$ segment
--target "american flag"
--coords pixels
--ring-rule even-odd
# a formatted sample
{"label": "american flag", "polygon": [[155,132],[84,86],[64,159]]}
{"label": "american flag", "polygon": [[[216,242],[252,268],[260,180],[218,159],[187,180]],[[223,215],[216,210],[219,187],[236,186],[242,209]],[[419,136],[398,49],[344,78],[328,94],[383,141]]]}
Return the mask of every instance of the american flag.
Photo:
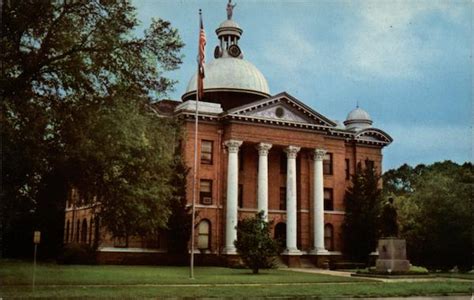
{"label": "american flag", "polygon": [[202,18],[201,9],[200,12],[200,28],[199,39],[198,60],[198,88],[197,86],[198,92],[198,99],[202,99],[204,93],[203,92],[204,87],[203,86],[203,82],[205,75],[204,69],[205,55],[206,36],[204,31]]}

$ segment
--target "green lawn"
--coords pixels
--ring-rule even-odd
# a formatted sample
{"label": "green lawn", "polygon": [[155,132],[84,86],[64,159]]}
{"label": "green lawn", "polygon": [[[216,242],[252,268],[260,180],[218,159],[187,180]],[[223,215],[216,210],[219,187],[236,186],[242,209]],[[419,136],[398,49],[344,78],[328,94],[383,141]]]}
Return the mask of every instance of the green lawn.
{"label": "green lawn", "polygon": [[436,276],[446,278],[455,278],[462,279],[473,280],[474,282],[474,273],[436,273],[435,272]]}
{"label": "green lawn", "polygon": [[460,282],[448,279],[442,282],[394,283],[384,283],[351,278],[277,270],[264,271],[259,275],[252,275],[248,270],[211,267],[196,267],[194,280],[189,279],[189,270],[185,267],[116,266],[68,266],[49,264],[39,264],[37,270],[37,286],[34,294],[31,289],[31,275],[32,267],[30,263],[10,261],[0,261],[0,297],[4,299],[37,297],[54,298],[82,297],[93,298],[146,298],[169,297],[263,297],[272,296],[309,298],[321,296],[328,297],[334,296],[341,297],[429,295],[462,294],[471,294],[472,282]]}
{"label": "green lawn", "polygon": [[[189,275],[189,267],[141,266],[114,266],[106,265],[98,266],[70,265],[38,264],[36,274],[36,284],[73,285],[109,285],[152,284],[221,284],[230,283],[234,284],[253,283],[292,283],[345,282],[364,281],[360,279],[322,275],[318,275],[277,270],[262,270],[260,275],[252,275],[248,269],[235,269],[215,267],[195,267],[195,280],[190,280]],[[32,283],[32,263],[0,261],[0,281],[6,285],[27,285]]]}

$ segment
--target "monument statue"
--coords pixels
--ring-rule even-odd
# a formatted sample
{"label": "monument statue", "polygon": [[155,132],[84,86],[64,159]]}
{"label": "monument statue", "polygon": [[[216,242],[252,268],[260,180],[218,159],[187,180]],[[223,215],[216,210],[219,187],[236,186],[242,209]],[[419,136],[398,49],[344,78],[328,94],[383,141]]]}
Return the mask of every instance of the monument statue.
{"label": "monument statue", "polygon": [[395,207],[393,203],[394,199],[390,197],[387,202],[384,206],[382,211],[381,220],[381,231],[382,237],[397,237],[398,235],[399,228],[398,227],[398,215]]}
{"label": "monument statue", "polygon": [[378,250],[379,256],[376,262],[376,271],[382,273],[399,273],[408,272],[410,268],[410,263],[406,256],[406,240],[398,238],[398,221],[397,219],[398,215],[395,207],[393,203],[393,198],[389,198],[387,203],[383,207],[381,218],[381,231],[382,237],[378,242]]}
{"label": "monument statue", "polygon": [[237,4],[232,5],[231,1],[233,0],[229,0],[227,6],[226,11],[227,9],[227,19],[230,20],[232,19],[233,11],[234,8]]}

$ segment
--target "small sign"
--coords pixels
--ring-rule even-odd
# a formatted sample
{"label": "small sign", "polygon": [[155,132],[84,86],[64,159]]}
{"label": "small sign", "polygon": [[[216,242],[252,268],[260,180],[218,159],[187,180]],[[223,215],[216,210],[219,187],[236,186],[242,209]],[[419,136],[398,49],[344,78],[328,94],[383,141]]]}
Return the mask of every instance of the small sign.
{"label": "small sign", "polygon": [[40,243],[41,233],[40,231],[35,231],[34,234],[34,242],[35,244],[39,244]]}

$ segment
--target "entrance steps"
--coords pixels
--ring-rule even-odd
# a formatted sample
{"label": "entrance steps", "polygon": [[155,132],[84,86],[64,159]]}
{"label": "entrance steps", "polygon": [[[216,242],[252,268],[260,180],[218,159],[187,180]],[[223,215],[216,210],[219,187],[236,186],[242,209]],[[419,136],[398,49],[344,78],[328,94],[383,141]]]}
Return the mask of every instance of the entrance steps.
{"label": "entrance steps", "polygon": [[315,264],[312,262],[310,258],[306,257],[301,257],[300,262],[301,264],[301,268],[316,268]]}
{"label": "entrance steps", "polygon": [[[308,269],[312,268],[313,269],[317,267],[315,265],[309,257],[300,257],[300,268],[308,268]],[[274,261],[276,267],[279,268],[288,268],[288,266],[285,262],[282,256],[277,256]]]}
{"label": "entrance steps", "polygon": [[288,268],[287,264],[286,264],[281,256],[276,256],[274,260],[274,264],[276,268]]}

